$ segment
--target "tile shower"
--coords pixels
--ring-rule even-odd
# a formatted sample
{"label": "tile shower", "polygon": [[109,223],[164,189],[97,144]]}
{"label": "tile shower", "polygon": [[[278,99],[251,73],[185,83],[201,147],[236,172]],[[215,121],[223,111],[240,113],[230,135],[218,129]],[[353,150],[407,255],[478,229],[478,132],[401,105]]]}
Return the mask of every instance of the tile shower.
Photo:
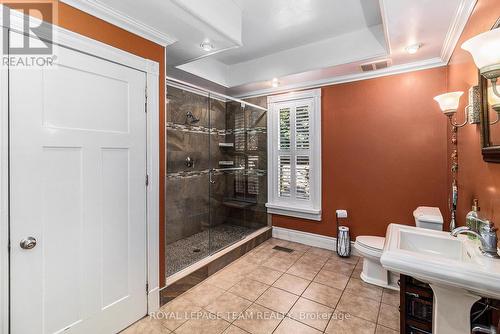
{"label": "tile shower", "polygon": [[256,98],[249,102],[256,104],[243,103],[174,82],[168,82],[167,87],[167,173],[165,194],[166,222],[165,236],[166,244],[166,263],[167,277],[236,242],[267,225],[267,215],[265,205],[267,198],[267,153],[266,112],[267,102],[265,98]]}

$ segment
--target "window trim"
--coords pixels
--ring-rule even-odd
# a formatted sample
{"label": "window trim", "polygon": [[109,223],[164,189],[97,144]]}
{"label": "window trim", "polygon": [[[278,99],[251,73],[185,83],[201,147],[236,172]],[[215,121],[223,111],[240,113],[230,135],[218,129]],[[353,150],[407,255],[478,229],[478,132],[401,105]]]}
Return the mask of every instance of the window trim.
{"label": "window trim", "polygon": [[[321,220],[322,207],[321,170],[321,89],[314,89],[312,90],[287,93],[268,97],[268,111],[267,115],[268,127],[267,131],[268,143],[268,202],[266,205],[268,213],[288,216],[318,221]],[[279,133],[279,107],[286,103],[294,104],[301,100],[309,100],[312,105],[310,116],[310,170],[311,179],[310,188],[311,199],[307,201],[285,199],[278,196],[278,181]]]}

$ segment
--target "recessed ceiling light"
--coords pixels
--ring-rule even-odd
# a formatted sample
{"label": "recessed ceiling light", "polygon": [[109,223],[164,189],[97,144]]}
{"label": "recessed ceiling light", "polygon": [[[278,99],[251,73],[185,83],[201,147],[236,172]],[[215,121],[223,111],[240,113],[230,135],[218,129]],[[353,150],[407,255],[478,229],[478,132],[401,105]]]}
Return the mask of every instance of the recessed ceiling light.
{"label": "recessed ceiling light", "polygon": [[422,46],[421,42],[416,44],[410,45],[405,48],[405,49],[409,54],[413,54],[417,53]]}
{"label": "recessed ceiling light", "polygon": [[279,86],[279,82],[277,78],[273,78],[272,81],[272,87],[276,88],[277,87]]}
{"label": "recessed ceiling light", "polygon": [[208,52],[213,50],[214,49],[214,45],[208,40],[203,41],[200,45],[200,46],[203,50]]}

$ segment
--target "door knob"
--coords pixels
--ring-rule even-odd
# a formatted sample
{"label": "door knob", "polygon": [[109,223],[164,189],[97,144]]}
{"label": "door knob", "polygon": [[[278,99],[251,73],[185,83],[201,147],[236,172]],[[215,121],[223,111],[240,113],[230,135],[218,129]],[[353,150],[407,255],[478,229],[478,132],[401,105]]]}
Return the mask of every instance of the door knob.
{"label": "door knob", "polygon": [[24,239],[20,241],[20,246],[22,249],[26,249],[28,250],[33,249],[36,245],[37,242],[35,238],[33,237],[29,237]]}

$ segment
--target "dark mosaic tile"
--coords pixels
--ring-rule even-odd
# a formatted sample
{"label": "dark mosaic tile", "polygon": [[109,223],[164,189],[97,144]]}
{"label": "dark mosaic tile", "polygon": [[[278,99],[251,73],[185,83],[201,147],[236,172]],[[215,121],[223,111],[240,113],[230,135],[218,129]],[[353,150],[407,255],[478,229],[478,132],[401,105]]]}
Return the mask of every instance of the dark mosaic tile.
{"label": "dark mosaic tile", "polygon": [[206,257],[212,253],[225,247],[243,238],[256,230],[245,227],[222,224],[192,235],[166,245],[166,259],[167,277]]}

